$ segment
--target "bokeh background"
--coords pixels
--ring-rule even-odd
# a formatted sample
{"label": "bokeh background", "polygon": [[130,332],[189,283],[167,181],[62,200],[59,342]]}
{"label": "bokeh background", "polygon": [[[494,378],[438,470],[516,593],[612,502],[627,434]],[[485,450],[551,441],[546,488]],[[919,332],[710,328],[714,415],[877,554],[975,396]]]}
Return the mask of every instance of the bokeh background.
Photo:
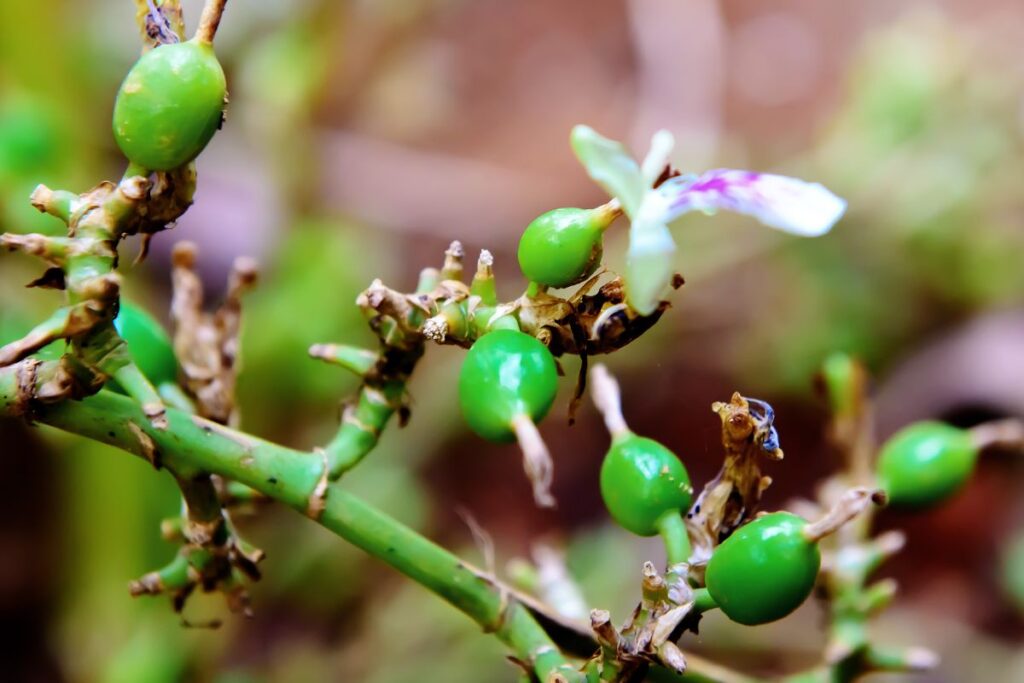
{"label": "bokeh background", "polygon": [[[605,200],[576,163],[566,141],[572,124],[584,122],[643,151],[653,130],[668,127],[679,141],[674,161],[687,171],[724,166],[776,171],[820,181],[850,201],[850,213],[827,238],[801,241],[729,215],[687,217],[676,231],[685,283],[658,328],[608,361],[622,378],[630,425],[681,453],[698,484],[719,467],[718,425],[708,406],[737,389],[773,402],[787,458],[774,468],[768,508],[806,492],[839,463],[822,436],[825,413],[811,390],[813,374],[828,351],[859,354],[874,372],[880,434],[928,415],[967,425],[992,417],[1024,414],[1024,26],[1020,0],[899,1],[731,0],[309,0],[267,3],[231,0],[217,43],[232,88],[228,123],[200,159],[197,203],[172,232],[159,235],[145,264],[130,265],[137,242],[122,245],[127,294],[167,320],[169,247],[179,238],[197,241],[209,294],[218,294],[234,256],[253,254],[264,266],[261,287],[247,299],[240,398],[246,429],[290,445],[308,448],[329,438],[353,379],[306,356],[312,342],[371,342],[353,299],[375,277],[410,290],[421,267],[438,264],[448,240],[494,251],[501,295],[511,299],[525,286],[514,261],[518,234],[531,218],[554,206],[593,206]],[[185,628],[164,599],[129,599],[127,581],[169,560],[175,549],[159,540],[158,523],[178,509],[170,478],[105,446],[5,422],[0,427],[0,678],[13,681],[262,683],[320,681],[449,683],[516,680],[500,646],[440,600],[294,514],[271,508],[238,521],[244,535],[267,551],[264,580],[253,587],[254,619],[231,616],[219,599],[195,597],[185,612],[191,623],[223,618],[221,629]],[[405,430],[392,429],[349,481],[352,489],[433,538],[481,562],[465,518],[468,514],[494,539],[499,570],[539,540],[562,545],[589,602],[623,620],[636,597],[640,564],[662,556],[657,541],[634,538],[609,524],[596,484],[607,436],[588,403],[571,429],[564,418],[570,381],[543,430],[556,456],[556,513],[534,509],[515,448],[486,445],[462,426],[453,397],[459,350],[435,348],[412,381],[413,419]],[[109,128],[114,93],[140,47],[128,0],[0,2],[0,230],[53,232],[62,226],[30,208],[26,197],[37,182],[80,190],[123,171]],[[1024,533],[1024,457],[1005,452],[986,457],[970,486],[951,505],[928,515],[884,513],[879,524],[909,531],[908,549],[882,572],[901,580],[901,597],[875,628],[893,643],[927,645],[943,654],[942,668],[918,681],[1024,681],[1024,576],[1014,597],[1003,559],[1015,533]],[[776,625],[749,630],[709,614],[694,647],[747,671],[784,672],[814,661],[822,643],[821,614],[811,604]],[[41,265],[23,256],[0,258],[0,333],[12,339],[57,304],[56,294],[23,289]],[[614,229],[605,252],[620,263],[624,230]],[[199,2],[184,2],[193,27]]]}

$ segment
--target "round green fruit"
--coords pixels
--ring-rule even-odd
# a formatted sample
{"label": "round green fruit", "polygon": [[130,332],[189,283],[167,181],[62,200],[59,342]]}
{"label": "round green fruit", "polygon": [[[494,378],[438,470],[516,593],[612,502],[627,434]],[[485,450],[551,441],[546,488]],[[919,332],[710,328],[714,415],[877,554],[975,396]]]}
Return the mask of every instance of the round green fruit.
{"label": "round green fruit", "polygon": [[741,527],[725,540],[714,552],[706,570],[706,587],[721,609],[732,621],[747,625],[757,625],[777,620],[789,614],[802,604],[811,593],[819,571],[821,559],[817,544],[806,539],[803,534],[805,520],[791,513],[779,512],[763,516]]}
{"label": "round green fruit", "polygon": [[592,274],[600,264],[603,250],[602,240],[604,231],[617,214],[602,207],[597,209],[559,208],[543,214],[532,221],[522,235],[518,250],[518,259],[522,271],[528,279],[539,284],[552,287],[566,287],[582,281]]}
{"label": "round green fruit", "polygon": [[171,340],[159,322],[141,308],[122,300],[118,314],[114,321],[114,325],[118,333],[125,341],[132,360],[153,385],[158,386],[165,383],[176,381],[178,366]]}
{"label": "round green fruit", "polygon": [[512,424],[518,416],[526,416],[535,422],[541,420],[551,407],[557,392],[557,369],[553,358],[546,346],[535,338],[518,330],[500,329],[488,333],[479,338],[468,351],[460,372],[458,389],[462,413],[470,428],[480,436],[491,441],[508,442],[516,439]]}
{"label": "round green fruit", "polygon": [[882,446],[877,465],[878,484],[886,493],[891,504],[916,508],[931,506],[944,501],[961,489],[973,472],[978,451],[967,431],[940,422],[924,421],[910,425],[894,435]]}
{"label": "round green fruit", "polygon": [[131,162],[149,171],[169,171],[192,161],[205,147],[220,125],[226,96],[226,81],[224,73],[211,44],[192,40],[182,43],[162,45],[144,54],[129,71],[117,95],[113,118],[113,131],[119,147]]}
{"label": "round green fruit", "polygon": [[686,468],[677,456],[657,441],[627,432],[616,437],[602,464],[600,475],[600,486],[602,497],[609,512],[616,522],[629,531],[642,536],[651,536],[659,533],[661,522],[667,513],[677,515],[691,506],[693,491]]}

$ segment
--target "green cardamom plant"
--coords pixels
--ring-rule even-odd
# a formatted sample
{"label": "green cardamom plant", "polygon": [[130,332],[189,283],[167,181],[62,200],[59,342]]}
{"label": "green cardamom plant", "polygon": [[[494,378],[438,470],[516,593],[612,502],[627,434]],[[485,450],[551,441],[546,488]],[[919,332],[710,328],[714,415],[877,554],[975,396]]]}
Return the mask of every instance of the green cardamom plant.
{"label": "green cardamom plant", "polygon": [[[665,316],[679,286],[674,231],[688,212],[734,211],[801,239],[826,234],[843,216],[847,203],[820,185],[773,174],[723,169],[688,175],[672,166],[673,135],[659,130],[642,160],[585,125],[572,129],[569,143],[588,175],[612,197],[596,208],[554,208],[528,223],[519,242],[518,265],[529,286],[513,298],[503,300],[497,275],[502,265],[485,249],[467,278],[464,247],[454,240],[437,266],[420,271],[415,289],[406,292],[374,279],[354,302],[376,342],[366,347],[325,339],[307,349],[310,356],[350,372],[358,387],[343,405],[334,437],[305,451],[241,432],[236,390],[245,295],[256,285],[258,268],[250,258],[235,260],[221,305],[208,312],[195,245],[182,241],[172,249],[171,329],[143,307],[120,273],[122,242],[139,235],[144,248],[190,209],[200,182],[194,163],[223,124],[229,83],[213,49],[226,0],[206,0],[195,36],[186,40],[180,2],[137,2],[144,51],[125,77],[113,105],[113,136],[126,161],[123,177],[80,192],[37,186],[30,204],[66,224],[66,234],[5,233],[0,245],[46,263],[32,286],[56,290],[64,301],[34,327],[20,315],[0,313],[0,414],[115,446],[170,474],[181,494],[181,514],[165,520],[160,534],[178,548],[171,561],[131,582],[131,595],[166,595],[178,612],[197,591],[222,595],[231,611],[252,613],[251,584],[274,567],[238,530],[234,515],[270,504],[292,509],[450,603],[506,647],[524,682],[563,683],[658,681],[851,681],[869,673],[929,670],[938,660],[929,649],[877,641],[869,620],[894,598],[894,584],[869,577],[904,542],[901,532],[873,533],[871,521],[882,504],[919,510],[945,503],[968,483],[980,454],[992,444],[1023,444],[1024,432],[1016,420],[963,429],[932,421],[911,424],[876,449],[865,370],[848,355],[830,356],[821,370],[832,439],[845,464],[809,498],[784,510],[761,512],[762,499],[784,456],[773,406],[738,393],[713,405],[723,456],[718,474],[699,485],[687,470],[705,453],[677,453],[627,427],[619,384],[604,364],[590,365],[591,357],[624,351]],[[387,427],[417,419],[410,380],[436,344],[465,353],[453,381],[465,426],[485,441],[518,443],[537,506],[570,508],[574,501],[554,498],[560,454],[542,436],[560,392],[576,411],[587,389],[611,434],[607,453],[592,462],[607,515],[629,534],[661,537],[667,561],[635,557],[640,583],[633,612],[613,623],[609,596],[584,596],[554,550],[518,567],[516,585],[499,577],[493,566],[475,566],[370,504],[345,479],[378,445]],[[827,615],[827,646],[815,665],[770,679],[687,652],[704,615],[718,610],[732,622],[752,627],[785,618],[816,593]],[[617,230],[628,231],[624,274],[613,273],[605,261],[605,235]],[[0,154],[19,163],[47,145],[28,133],[22,142],[0,135]],[[1019,551],[1006,560],[1010,587],[1018,586]],[[563,378],[566,356],[580,358],[579,375]]]}

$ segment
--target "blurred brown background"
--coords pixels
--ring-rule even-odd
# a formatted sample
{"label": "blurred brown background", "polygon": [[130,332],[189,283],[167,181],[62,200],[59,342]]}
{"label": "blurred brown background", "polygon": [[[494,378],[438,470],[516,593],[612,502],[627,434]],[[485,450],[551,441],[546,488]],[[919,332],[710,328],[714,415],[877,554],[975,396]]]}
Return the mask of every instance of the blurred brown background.
{"label": "blurred brown background", "polygon": [[[200,159],[197,203],[172,233],[159,235],[145,264],[128,266],[136,243],[123,245],[129,296],[162,316],[167,309],[169,248],[178,238],[198,241],[208,288],[217,293],[236,254],[255,254],[265,270],[247,310],[241,400],[247,430],[306,448],[328,439],[352,380],[306,356],[311,342],[370,342],[353,299],[374,277],[410,289],[421,266],[437,265],[449,240],[495,251],[500,294],[511,299],[525,286],[514,261],[519,232],[536,215],[554,206],[592,206],[605,200],[572,157],[567,141],[570,126],[582,122],[643,152],[654,129],[669,128],[679,140],[673,161],[687,171],[726,166],[781,172],[824,183],[851,202],[848,215],[825,239],[803,240],[769,232],[745,218],[692,216],[675,231],[685,284],[658,328],[608,362],[623,378],[627,418],[636,431],[659,439],[682,456],[697,484],[713,475],[719,463],[718,426],[708,406],[737,389],[772,402],[787,458],[773,469],[768,508],[809,490],[838,463],[822,437],[825,414],[811,392],[812,375],[828,351],[860,354],[876,374],[880,433],[927,415],[966,425],[1024,410],[1024,7],[1018,0],[816,2],[733,0],[397,0],[258,2],[231,0],[217,44],[232,87],[228,123]],[[126,581],[166,561],[174,551],[158,539],[157,523],[178,505],[170,481],[120,453],[45,430],[0,425],[0,678],[17,681],[355,681],[374,683],[515,680],[499,646],[439,600],[292,514],[272,509],[239,524],[268,553],[265,579],[254,587],[255,619],[233,618],[219,601],[199,598],[187,608],[188,619],[226,618],[221,630],[183,629],[163,600],[130,600]],[[433,348],[413,383],[413,422],[393,431],[350,479],[352,488],[431,537],[479,558],[459,509],[468,511],[495,539],[500,567],[541,538],[564,543],[589,602],[623,619],[635,598],[639,566],[662,549],[611,526],[600,501],[596,475],[608,438],[588,403],[574,428],[565,423],[568,389],[542,429],[556,457],[557,513],[534,510],[515,449],[482,443],[461,426],[453,393],[459,351]],[[123,169],[108,127],[113,95],[139,50],[132,2],[51,0],[0,7],[0,231],[53,231],[58,225],[31,210],[26,196],[37,182],[80,190]],[[908,530],[909,548],[884,570],[901,581],[901,597],[876,628],[894,643],[926,645],[943,654],[943,666],[920,681],[1024,681],[1024,607],[1004,590],[1000,558],[1009,538],[1024,529],[1024,458],[994,453],[957,501],[932,515],[883,514],[882,525]],[[748,630],[709,615],[697,647],[749,671],[786,671],[815,660],[821,641],[819,616],[811,605],[775,626]],[[13,326],[41,317],[57,299],[21,286],[37,274],[38,264],[14,255],[0,257],[0,322]],[[621,263],[623,229],[605,247],[611,263]],[[200,3],[185,2],[192,27]]]}

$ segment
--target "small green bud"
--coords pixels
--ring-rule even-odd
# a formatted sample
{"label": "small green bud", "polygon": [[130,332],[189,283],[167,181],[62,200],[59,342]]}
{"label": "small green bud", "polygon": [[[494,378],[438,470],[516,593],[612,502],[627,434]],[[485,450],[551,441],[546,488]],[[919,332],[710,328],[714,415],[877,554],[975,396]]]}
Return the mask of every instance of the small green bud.
{"label": "small green bud", "polygon": [[606,205],[595,209],[561,208],[549,211],[534,219],[525,230],[519,243],[518,258],[521,270],[528,279],[539,284],[552,287],[566,287],[581,282],[592,274],[600,264],[603,253],[603,232],[618,216],[619,210]]}

